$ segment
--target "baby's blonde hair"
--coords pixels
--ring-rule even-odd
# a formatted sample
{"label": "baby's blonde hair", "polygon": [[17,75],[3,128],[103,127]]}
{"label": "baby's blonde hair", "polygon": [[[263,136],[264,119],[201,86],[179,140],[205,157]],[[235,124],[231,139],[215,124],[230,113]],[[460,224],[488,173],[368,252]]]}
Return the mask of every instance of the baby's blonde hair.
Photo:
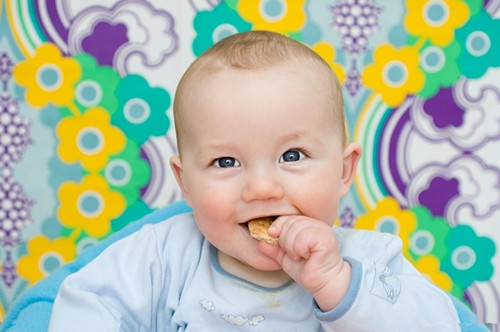
{"label": "baby's blonde hair", "polygon": [[191,64],[182,77],[177,87],[173,105],[175,125],[178,145],[180,150],[180,137],[182,129],[182,113],[186,111],[184,105],[189,98],[189,91],[202,77],[226,68],[230,68],[242,70],[261,70],[271,67],[286,64],[292,64],[298,66],[308,66],[307,71],[315,68],[327,78],[326,83],[332,99],[332,116],[342,136],[342,143],[346,144],[346,135],[342,94],[340,85],[336,76],[329,65],[315,52],[303,44],[280,34],[268,31],[257,31],[253,30],[233,35],[218,42],[199,57]]}

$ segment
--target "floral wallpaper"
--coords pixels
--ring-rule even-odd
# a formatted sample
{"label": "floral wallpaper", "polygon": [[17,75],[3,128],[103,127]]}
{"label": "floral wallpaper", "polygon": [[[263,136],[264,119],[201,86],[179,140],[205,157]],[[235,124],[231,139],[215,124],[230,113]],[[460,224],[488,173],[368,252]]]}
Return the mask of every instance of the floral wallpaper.
{"label": "floral wallpaper", "polygon": [[483,322],[492,324],[500,320],[500,155],[500,0],[225,0],[148,1],[134,0],[73,1],[41,0],[1,0],[0,11],[0,319],[23,291],[87,248],[145,214],[182,198],[167,162],[176,151],[171,107],[177,81],[190,62],[217,41],[236,32],[262,28],[286,34],[316,50],[332,67],[343,84],[348,127],[351,138],[363,144],[364,153],[353,189],[342,202],[337,225],[392,233],[402,237],[405,256],[438,285],[468,304]]}

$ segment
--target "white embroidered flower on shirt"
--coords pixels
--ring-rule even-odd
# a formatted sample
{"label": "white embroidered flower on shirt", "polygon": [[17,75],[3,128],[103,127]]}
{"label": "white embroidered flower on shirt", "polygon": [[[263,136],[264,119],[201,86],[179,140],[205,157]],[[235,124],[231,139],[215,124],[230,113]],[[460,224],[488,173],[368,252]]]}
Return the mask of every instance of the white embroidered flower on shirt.
{"label": "white embroidered flower on shirt", "polygon": [[211,310],[212,312],[215,308],[215,307],[212,301],[206,300],[207,299],[202,299],[200,302],[201,307],[210,312]]}

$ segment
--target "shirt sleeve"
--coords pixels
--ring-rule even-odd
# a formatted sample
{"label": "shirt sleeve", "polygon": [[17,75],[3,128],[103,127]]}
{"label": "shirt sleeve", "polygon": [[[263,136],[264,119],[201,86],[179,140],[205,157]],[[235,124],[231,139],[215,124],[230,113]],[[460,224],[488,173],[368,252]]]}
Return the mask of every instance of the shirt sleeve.
{"label": "shirt sleeve", "polygon": [[315,304],[315,314],[322,324],[325,331],[385,331],[460,331],[460,322],[454,306],[448,294],[432,284],[411,265],[403,256],[401,239],[387,234],[364,231],[340,231],[339,238],[344,259],[352,265],[352,274],[350,286],[346,295],[338,306],[329,312],[323,312]]}
{"label": "shirt sleeve", "polygon": [[162,292],[165,277],[164,272],[164,264],[161,257],[156,234],[151,227],[146,226],[138,232],[111,245],[92,261],[77,272],[67,277],[63,282],[54,303],[48,331],[148,331],[152,328],[155,321],[151,314],[157,312],[158,298]]}

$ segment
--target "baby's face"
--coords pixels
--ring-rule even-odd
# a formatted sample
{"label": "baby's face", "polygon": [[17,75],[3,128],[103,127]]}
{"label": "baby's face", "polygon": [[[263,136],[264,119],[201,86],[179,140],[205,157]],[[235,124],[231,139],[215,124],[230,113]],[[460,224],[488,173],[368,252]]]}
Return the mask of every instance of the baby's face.
{"label": "baby's face", "polygon": [[215,247],[238,260],[259,270],[273,271],[280,268],[275,261],[264,255],[258,249],[258,242],[250,237],[246,222],[257,217],[302,214],[330,224],[336,219],[339,198],[347,193],[348,185],[343,182],[343,157],[342,134],[338,130],[331,114],[333,104],[324,83],[306,69],[297,74],[291,66],[257,71],[226,69],[196,83],[185,106],[182,131],[182,161],[173,162],[173,168],[189,204],[194,208],[195,217],[201,231]]}

